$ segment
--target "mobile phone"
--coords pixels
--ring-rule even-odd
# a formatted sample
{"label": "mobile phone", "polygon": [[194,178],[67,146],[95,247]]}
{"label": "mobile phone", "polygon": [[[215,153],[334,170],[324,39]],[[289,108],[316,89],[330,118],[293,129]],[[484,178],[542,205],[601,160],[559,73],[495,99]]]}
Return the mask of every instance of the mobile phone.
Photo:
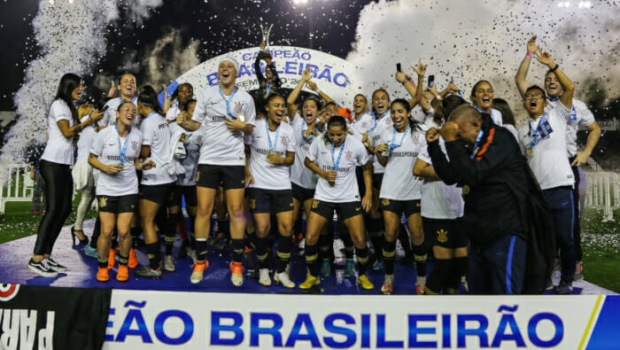
{"label": "mobile phone", "polygon": [[428,87],[433,87],[434,85],[434,77],[435,79],[434,75],[430,75],[428,79]]}
{"label": "mobile phone", "polygon": [[396,65],[397,69],[398,72],[402,72],[402,70],[401,63],[397,63]]}

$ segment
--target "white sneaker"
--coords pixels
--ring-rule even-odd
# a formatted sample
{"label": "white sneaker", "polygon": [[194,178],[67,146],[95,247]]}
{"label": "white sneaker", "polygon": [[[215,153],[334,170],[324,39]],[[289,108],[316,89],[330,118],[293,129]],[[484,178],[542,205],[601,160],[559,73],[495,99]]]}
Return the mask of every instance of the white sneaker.
{"label": "white sneaker", "polygon": [[276,273],[274,276],[274,280],[276,284],[281,284],[282,286],[290,289],[295,288],[295,283],[290,280],[289,276],[285,270],[284,272],[280,273]]}
{"label": "white sneaker", "polygon": [[164,261],[164,270],[172,272],[176,271],[175,270],[175,266],[173,258],[171,255],[166,255]]}
{"label": "white sneaker", "polygon": [[232,260],[230,264],[231,274],[231,281],[233,285],[239,287],[243,285],[244,280],[243,271],[243,267],[242,263],[237,263],[233,261]]}
{"label": "white sneaker", "polygon": [[263,285],[264,286],[271,286],[272,283],[270,277],[269,273],[269,269],[265,268],[261,268],[260,270],[259,268],[259,284]]}
{"label": "white sneaker", "polygon": [[187,256],[189,256],[193,261],[193,263],[196,263],[197,259],[196,251],[194,249],[190,248],[188,248]]}

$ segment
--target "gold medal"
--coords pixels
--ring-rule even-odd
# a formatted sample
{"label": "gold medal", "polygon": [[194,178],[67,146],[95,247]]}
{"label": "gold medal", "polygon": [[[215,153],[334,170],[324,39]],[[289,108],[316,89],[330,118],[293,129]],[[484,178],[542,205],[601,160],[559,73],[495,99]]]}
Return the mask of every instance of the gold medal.
{"label": "gold medal", "polygon": [[237,118],[242,122],[246,121],[245,120],[244,116],[242,115],[238,115]]}
{"label": "gold medal", "polygon": [[124,168],[124,164],[121,163],[118,165],[121,170],[125,169]]}
{"label": "gold medal", "polygon": [[532,147],[528,147],[527,150],[527,154],[531,156],[532,154],[533,156],[533,149]]}
{"label": "gold medal", "polygon": [[468,195],[470,193],[471,189],[469,185],[464,185],[462,191],[464,195]]}

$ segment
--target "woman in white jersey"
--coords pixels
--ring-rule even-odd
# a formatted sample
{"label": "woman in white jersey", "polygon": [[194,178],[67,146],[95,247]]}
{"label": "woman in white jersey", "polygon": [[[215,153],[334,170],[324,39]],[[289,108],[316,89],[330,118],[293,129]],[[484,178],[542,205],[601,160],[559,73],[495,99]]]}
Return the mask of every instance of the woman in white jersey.
{"label": "woman in white jersey", "polygon": [[128,267],[129,253],[132,243],[130,228],[138,198],[138,181],[135,170],[149,170],[156,164],[151,160],[141,163],[139,159],[140,150],[142,145],[142,133],[136,128],[132,127],[133,121],[137,116],[135,105],[131,102],[123,101],[117,109],[117,124],[103,129],[95,136],[89,156],[89,164],[100,171],[96,189],[99,207],[99,216],[101,223],[101,233],[98,239],[97,246],[99,258],[99,267],[96,277],[98,281],[104,282],[109,280],[109,272],[108,261],[112,240],[113,233],[116,227],[118,233],[119,265],[116,280],[121,281],[128,281]]}
{"label": "woman in white jersey", "polygon": [[231,282],[236,286],[242,286],[244,281],[242,260],[244,252],[246,220],[243,206],[245,187],[245,164],[244,135],[252,134],[256,115],[253,99],[248,93],[236,87],[236,78],[239,72],[239,65],[236,60],[230,57],[225,57],[220,62],[218,68],[219,85],[207,88],[200,94],[192,119],[183,121],[182,127],[188,130],[197,130],[201,125],[205,126],[203,144],[201,149],[197,175],[198,210],[195,224],[197,259],[191,279],[194,284],[200,281],[207,266],[206,255],[211,216],[214,207],[217,188],[221,186],[224,188],[230,221],[230,228],[233,253],[231,264]]}
{"label": "woman in white jersey", "polygon": [[165,114],[167,122],[171,123],[176,121],[178,115],[181,111],[183,106],[189,100],[194,98],[193,86],[189,83],[184,83],[179,85],[172,95],[171,98],[167,99],[163,110]]}
{"label": "woman in white jersey", "polygon": [[143,171],[140,183],[139,204],[141,226],[143,230],[146,248],[149,259],[149,266],[144,266],[136,272],[136,276],[159,278],[163,272],[160,267],[161,261],[161,251],[155,226],[155,217],[161,206],[172,206],[176,201],[174,190],[174,184],[176,180],[176,172],[170,156],[171,152],[170,141],[170,128],[163,116],[157,98],[157,94],[151,86],[146,86],[141,89],[138,98],[138,113],[143,119],[140,128],[143,140],[139,157],[155,161],[156,167]]}
{"label": "woman in white jersey", "polygon": [[[77,145],[77,155],[76,162],[72,170],[72,175],[76,190],[81,191],[81,199],[76,211],[76,220],[74,226],[70,227],[74,244],[76,239],[82,244],[86,244],[90,241],[85,235],[82,229],[83,220],[91,205],[94,198],[94,186],[93,171],[92,167],[88,164],[88,160],[93,140],[97,132],[96,125],[90,125],[81,132]],[[82,122],[87,121],[94,109],[91,104],[81,105],[78,109],[78,116]]]}
{"label": "woman in white jersey", "polygon": [[368,261],[368,250],[366,244],[364,223],[362,210],[368,212],[372,205],[372,194],[368,191],[364,197],[360,198],[355,172],[356,164],[364,164],[364,180],[367,187],[371,186],[372,179],[371,172],[372,166],[369,160],[368,154],[363,144],[357,138],[347,135],[347,123],[344,117],[336,115],[328,120],[325,135],[314,140],[305,159],[305,165],[320,176],[313,201],[310,215],[308,219],[305,250],[305,256],[308,269],[307,279],[299,287],[303,289],[309,289],[320,284],[317,242],[325,224],[332,221],[334,209],[347,227],[355,244],[358,264],[358,276],[357,283],[364,289],[372,289],[375,287],[366,276],[366,265]]}
{"label": "woman in white jersey", "polygon": [[[459,174],[455,174],[455,182],[445,183],[437,176],[429,154],[427,139],[424,137],[421,149],[413,169],[414,175],[423,178],[421,193],[421,213],[426,244],[427,248],[432,246],[435,261],[435,267],[428,277],[425,289],[425,294],[438,294],[443,290],[443,294],[456,294],[460,285],[461,277],[465,273],[467,264],[467,249],[468,243],[465,232],[461,229],[460,219],[463,215],[464,203],[462,197],[462,189],[456,186]],[[435,116],[434,120],[444,122],[452,111],[459,106],[468,103],[456,95],[451,95],[442,100],[437,102],[433,105]],[[442,151],[447,156],[444,140],[440,138],[439,142]],[[441,124],[436,124],[435,128],[440,128]]]}
{"label": "woman in white jersey", "polygon": [[73,139],[86,127],[93,124],[102,118],[103,113],[95,111],[85,122],[79,123],[77,107],[73,103],[79,99],[83,89],[80,77],[69,72],[61,78],[55,98],[50,108],[48,119],[48,141],[40,161],[40,172],[45,182],[45,194],[47,198],[46,210],[40,222],[33,255],[28,264],[28,268],[33,272],[45,277],[54,277],[68,269],[51,257],[52,249],[66,219],[70,215],[73,189],[73,183],[70,166],[74,163],[74,150]]}
{"label": "woman in white jersey", "polygon": [[393,129],[384,129],[375,153],[379,161],[385,168],[384,179],[381,189],[380,198],[385,224],[385,237],[386,241],[383,248],[383,255],[385,267],[385,278],[381,291],[385,294],[392,294],[394,286],[394,263],[396,242],[399,232],[402,214],[404,213],[412,240],[415,259],[417,263],[418,276],[417,287],[418,294],[422,294],[423,289],[419,290],[425,283],[425,261],[424,236],[422,228],[421,207],[421,179],[413,175],[413,168],[418,155],[424,142],[425,129],[416,122],[411,116],[411,108],[408,101],[401,99],[397,99],[392,102],[390,115],[394,123]]}
{"label": "woman in white jersey", "polygon": [[[180,106],[181,113],[185,116],[178,115],[176,123],[170,124],[170,130],[173,135],[181,131],[187,136],[183,143],[186,155],[183,159],[177,160],[183,169],[183,173],[177,173],[177,204],[169,208],[169,220],[175,223],[181,227],[180,231],[183,242],[182,250],[179,253],[179,257],[183,256],[186,247],[188,247],[186,254],[190,256],[194,261],[196,260],[194,238],[194,222],[196,217],[197,205],[196,182],[196,175],[201,146],[203,137],[204,127],[192,132],[186,130],[177,125],[182,122],[184,117],[188,118],[193,114],[197,100],[190,99]],[[184,239],[181,232],[187,232],[185,219],[181,210],[181,203],[184,198],[186,206],[185,206],[189,219],[189,234]],[[168,245],[165,249],[170,249]]]}
{"label": "woman in white jersey", "polygon": [[257,236],[255,246],[255,251],[259,261],[259,284],[266,286],[271,286],[271,280],[267,263],[269,243],[267,237],[270,231],[272,212],[276,215],[279,235],[279,243],[276,255],[274,280],[287,288],[294,288],[295,284],[289,279],[286,269],[291,255],[292,243],[293,212],[294,206],[290,178],[290,168],[295,159],[296,140],[293,127],[281,121],[286,114],[286,105],[283,97],[275,93],[271,93],[267,98],[265,104],[266,118],[258,119],[252,134],[246,137],[247,153],[250,153],[246,175],[246,182],[248,186],[250,210],[253,214]]}
{"label": "woman in white jersey", "polygon": [[502,127],[503,121],[501,112],[497,110],[492,108],[493,101],[494,97],[494,92],[493,87],[489,81],[485,80],[480,80],[474,84],[471,93],[470,99],[474,106],[480,113],[484,113],[490,115],[494,123]]}

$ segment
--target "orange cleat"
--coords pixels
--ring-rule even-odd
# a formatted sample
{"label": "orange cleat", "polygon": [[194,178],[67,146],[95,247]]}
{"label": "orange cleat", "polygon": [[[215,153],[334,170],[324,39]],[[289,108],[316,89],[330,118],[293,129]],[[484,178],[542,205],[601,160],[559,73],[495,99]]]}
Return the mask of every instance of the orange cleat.
{"label": "orange cleat", "polygon": [[135,248],[131,248],[130,250],[128,264],[127,266],[130,268],[136,268],[138,265],[138,259],[136,253]]}
{"label": "orange cleat", "polygon": [[127,265],[120,265],[119,263],[117,277],[116,276],[117,281],[119,281],[124,282],[128,280],[128,269]]}
{"label": "orange cleat", "polygon": [[109,275],[108,268],[103,267],[99,267],[98,271],[96,275],[97,280],[101,282],[105,282],[109,280]]}
{"label": "orange cleat", "polygon": [[115,265],[116,264],[116,260],[117,248],[111,248],[109,252],[108,261],[108,269],[112,269]]}

